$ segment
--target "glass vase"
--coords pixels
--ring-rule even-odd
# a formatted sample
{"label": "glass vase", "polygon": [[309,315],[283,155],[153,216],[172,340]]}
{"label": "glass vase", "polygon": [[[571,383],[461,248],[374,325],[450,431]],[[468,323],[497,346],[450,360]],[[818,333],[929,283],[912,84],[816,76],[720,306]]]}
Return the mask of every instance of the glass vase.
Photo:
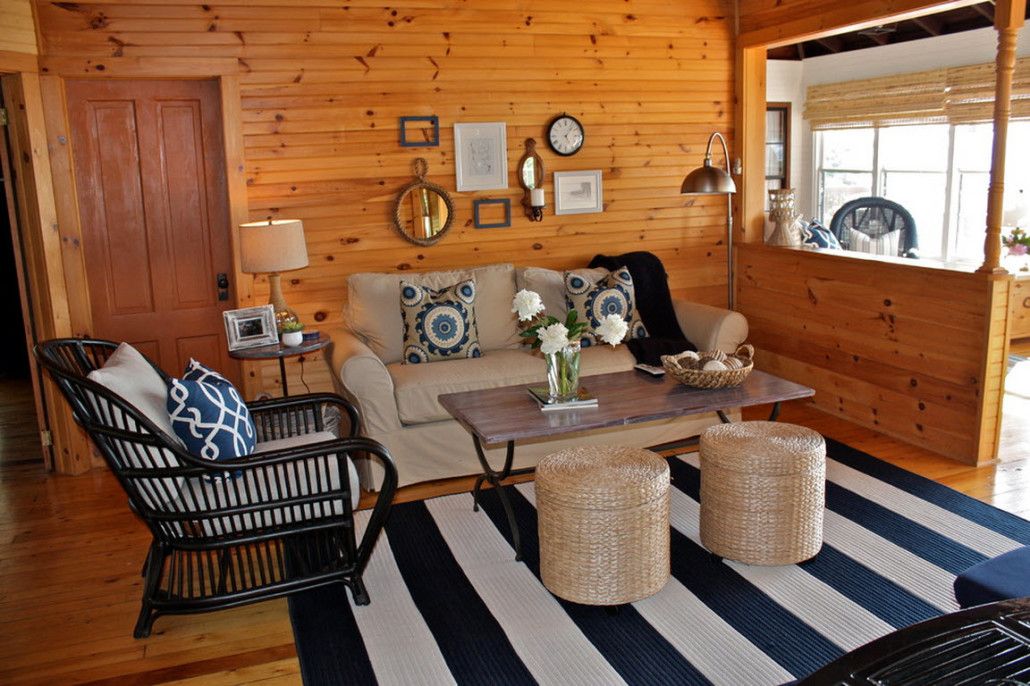
{"label": "glass vase", "polygon": [[555,353],[549,353],[544,356],[546,361],[549,396],[551,402],[566,402],[577,398],[579,387],[580,359],[580,345],[576,343],[568,346]]}

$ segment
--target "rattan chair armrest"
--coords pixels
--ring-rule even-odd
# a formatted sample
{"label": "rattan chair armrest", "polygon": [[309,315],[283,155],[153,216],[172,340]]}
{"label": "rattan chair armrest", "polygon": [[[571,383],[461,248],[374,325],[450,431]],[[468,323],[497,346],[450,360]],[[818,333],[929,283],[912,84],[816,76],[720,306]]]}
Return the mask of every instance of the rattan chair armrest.
{"label": "rattan chair armrest", "polygon": [[[327,405],[338,407],[346,413],[350,424],[349,437],[357,437],[360,426],[361,417],[357,406],[341,396],[333,393],[313,393],[281,398],[277,398],[247,403],[248,408],[257,423],[259,419],[270,415],[274,416],[287,417],[294,411],[298,409],[307,409],[318,410]],[[316,413],[316,421],[321,422]]]}

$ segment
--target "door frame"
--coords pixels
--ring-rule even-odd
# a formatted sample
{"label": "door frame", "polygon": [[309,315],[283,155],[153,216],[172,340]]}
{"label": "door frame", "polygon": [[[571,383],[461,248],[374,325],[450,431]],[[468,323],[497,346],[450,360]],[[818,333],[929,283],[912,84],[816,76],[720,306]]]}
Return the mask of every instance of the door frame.
{"label": "door frame", "polygon": [[[235,59],[139,59],[124,63],[115,58],[101,65],[90,59],[40,57],[42,112],[45,125],[55,196],[53,204],[58,230],[59,251],[63,264],[63,280],[67,290],[69,330],[76,336],[90,336],[93,330],[89,291],[82,244],[82,235],[70,141],[65,83],[67,79],[80,79],[215,80],[219,89],[226,180],[229,233],[235,296],[229,303],[230,307],[246,306],[253,302],[253,280],[241,270],[238,226],[249,219],[245,166],[239,74],[239,65]],[[94,453],[84,464],[58,465],[58,472],[78,473],[103,463]],[[248,398],[256,389],[256,382],[247,368],[242,367],[243,393]]]}

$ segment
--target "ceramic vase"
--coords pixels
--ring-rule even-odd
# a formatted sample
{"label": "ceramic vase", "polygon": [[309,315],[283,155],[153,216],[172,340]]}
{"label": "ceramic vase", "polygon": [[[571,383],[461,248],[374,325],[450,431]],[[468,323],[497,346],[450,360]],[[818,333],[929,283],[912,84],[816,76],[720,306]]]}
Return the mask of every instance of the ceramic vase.
{"label": "ceramic vase", "polygon": [[767,244],[780,246],[795,247],[801,245],[801,238],[797,225],[797,221],[800,216],[796,209],[795,189],[789,189],[769,190],[770,202],[769,220],[774,223],[775,229],[767,241]]}

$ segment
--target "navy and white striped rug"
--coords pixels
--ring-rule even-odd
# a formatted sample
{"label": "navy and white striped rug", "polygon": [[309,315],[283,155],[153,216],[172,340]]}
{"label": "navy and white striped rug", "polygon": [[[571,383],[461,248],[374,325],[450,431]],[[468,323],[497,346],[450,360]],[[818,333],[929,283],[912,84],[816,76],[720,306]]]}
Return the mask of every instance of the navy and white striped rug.
{"label": "navy and white striped rug", "polygon": [[540,583],[533,484],[510,488],[523,537],[524,562],[514,562],[505,517],[496,495],[487,491],[483,510],[475,514],[468,493],[395,506],[365,576],[372,603],[355,608],[341,585],[310,591],[289,600],[297,648],[306,684],[623,684],[780,684],[808,674],[846,652],[891,631],[958,608],[951,593],[954,576],[975,562],[1030,543],[1030,523],[830,440],[824,548],[815,559],[799,565],[769,568],[715,561],[698,543],[699,475],[696,453],[672,459],[672,578],[659,594],[612,613],[555,599]]}

